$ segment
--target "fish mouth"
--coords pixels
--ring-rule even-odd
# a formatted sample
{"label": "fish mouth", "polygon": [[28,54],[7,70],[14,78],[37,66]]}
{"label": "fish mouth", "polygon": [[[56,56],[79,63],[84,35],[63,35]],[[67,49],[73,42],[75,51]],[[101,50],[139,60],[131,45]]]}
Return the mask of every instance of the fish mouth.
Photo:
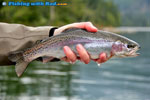
{"label": "fish mouth", "polygon": [[140,49],[140,46],[137,46],[133,48],[126,56],[133,57],[139,56],[141,54],[136,52]]}

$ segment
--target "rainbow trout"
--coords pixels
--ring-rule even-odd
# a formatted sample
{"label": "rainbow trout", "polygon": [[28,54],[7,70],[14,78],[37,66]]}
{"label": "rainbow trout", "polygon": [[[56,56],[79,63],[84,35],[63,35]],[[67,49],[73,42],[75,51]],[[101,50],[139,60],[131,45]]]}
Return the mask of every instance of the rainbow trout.
{"label": "rainbow trout", "polygon": [[23,51],[15,52],[11,54],[10,53],[9,59],[14,62],[16,62],[16,67],[15,65],[16,72],[18,76],[21,76],[24,71],[30,62],[40,57],[44,58],[43,59],[43,62],[49,62],[51,57],[56,58],[61,58],[65,57],[65,55],[63,51],[63,47],[65,46],[69,46],[77,55],[78,56],[76,49],[76,45],[78,44],[82,44],[86,50],[87,50],[90,55],[92,59],[98,59],[100,53],[102,52],[106,53],[108,58],[115,57],[134,57],[139,55],[139,54],[135,52],[140,48],[140,45],[132,40],[129,39],[123,36],[109,32],[104,31],[100,30],[99,31],[95,33],[89,32],[85,30],[76,28],[72,28],[64,31],[60,34],[52,37],[50,37],[40,41],[40,43],[38,43],[31,47]]}

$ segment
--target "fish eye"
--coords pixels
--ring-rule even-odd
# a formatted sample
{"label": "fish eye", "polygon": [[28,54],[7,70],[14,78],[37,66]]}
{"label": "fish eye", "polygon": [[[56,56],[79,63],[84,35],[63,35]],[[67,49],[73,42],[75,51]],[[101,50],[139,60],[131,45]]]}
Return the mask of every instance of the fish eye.
{"label": "fish eye", "polygon": [[127,47],[130,48],[134,48],[136,46],[134,45],[128,44]]}

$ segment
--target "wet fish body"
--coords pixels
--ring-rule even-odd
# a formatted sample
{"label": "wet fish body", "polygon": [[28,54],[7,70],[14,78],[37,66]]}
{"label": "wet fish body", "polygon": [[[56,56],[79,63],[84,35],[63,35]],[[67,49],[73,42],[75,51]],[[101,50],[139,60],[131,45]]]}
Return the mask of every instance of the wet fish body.
{"label": "wet fish body", "polygon": [[58,58],[66,57],[63,51],[63,47],[65,46],[69,46],[78,56],[78,54],[76,50],[76,45],[78,44],[82,44],[86,50],[87,50],[90,55],[92,59],[98,59],[99,55],[101,52],[105,52],[107,55],[110,58],[114,56],[119,57],[126,57],[135,56],[139,55],[135,52],[140,48],[139,44],[123,36],[109,32],[99,30],[99,31],[95,33],[87,32],[86,30],[75,28],[71,28],[73,29],[69,29],[63,32],[59,35],[54,36],[43,40],[39,43],[34,45],[33,47],[27,49],[27,50],[15,53],[12,53],[9,57],[12,61],[16,62],[16,72],[18,76],[21,76],[24,71],[29,63],[34,60],[40,57],[44,58],[43,59],[43,62],[47,62],[49,61],[51,57]]}

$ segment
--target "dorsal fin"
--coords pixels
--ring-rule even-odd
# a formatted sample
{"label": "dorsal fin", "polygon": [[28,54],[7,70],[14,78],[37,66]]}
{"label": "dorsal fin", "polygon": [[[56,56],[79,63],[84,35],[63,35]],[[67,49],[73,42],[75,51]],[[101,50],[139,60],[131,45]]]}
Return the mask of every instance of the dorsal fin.
{"label": "dorsal fin", "polygon": [[79,30],[84,30],[86,29],[76,28],[70,28],[68,29],[67,29],[62,32],[63,34],[74,31]]}
{"label": "dorsal fin", "polygon": [[46,41],[51,37],[47,37],[41,40],[37,40],[35,43],[35,45]]}

